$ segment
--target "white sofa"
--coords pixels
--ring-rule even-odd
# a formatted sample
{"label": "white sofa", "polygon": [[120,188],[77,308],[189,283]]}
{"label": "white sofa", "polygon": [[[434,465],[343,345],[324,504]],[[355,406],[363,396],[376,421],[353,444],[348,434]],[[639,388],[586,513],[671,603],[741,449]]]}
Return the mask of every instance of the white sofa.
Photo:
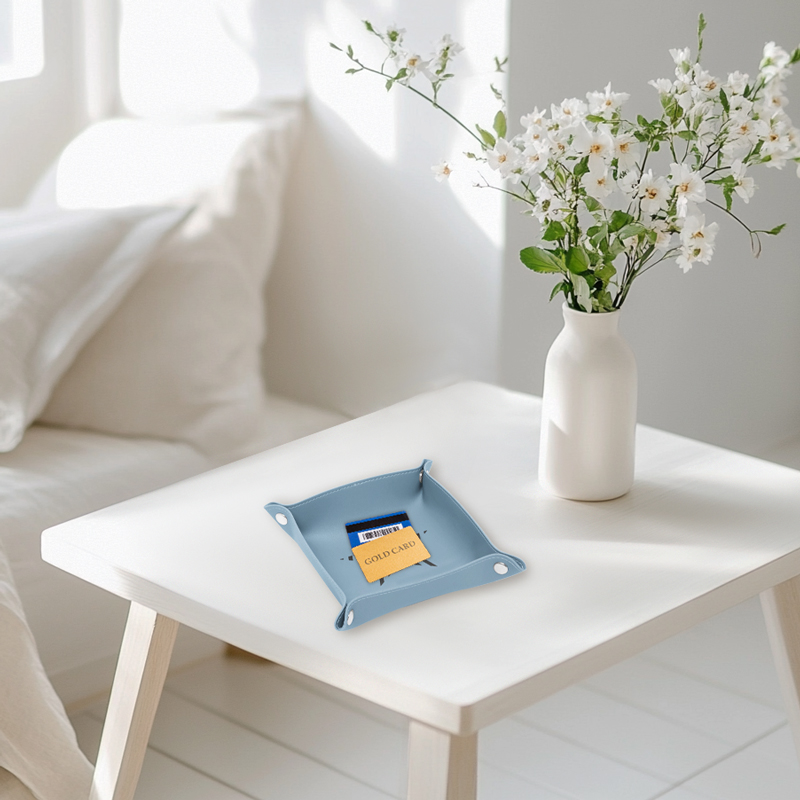
{"label": "white sofa", "polygon": [[[266,393],[263,371],[266,322],[265,286],[282,228],[283,191],[301,128],[301,105],[281,103],[259,115],[204,123],[170,123],[128,119],[106,120],[79,134],[35,188],[25,208],[0,214],[0,469],[0,796],[14,800],[71,800],[88,792],[89,764],[79,752],[62,704],[76,703],[110,687],[125,619],[126,603],[41,561],[40,533],[49,526],[342,422],[345,415]],[[215,653],[223,643],[185,629],[176,644],[173,666]]]}
{"label": "white sofa", "polygon": [[[105,208],[143,203],[194,204],[193,218],[212,230],[199,243],[168,240],[146,274],[90,340],[56,386],[48,405],[14,450],[0,454],[0,555],[5,552],[45,669],[63,702],[70,704],[109,687],[127,609],[123,602],[42,562],[39,552],[40,532],[48,526],[187,477],[220,464],[323,429],[346,419],[343,415],[263,393],[258,371],[265,328],[263,284],[279,238],[283,187],[298,136],[299,107],[292,104],[263,117],[186,127],[122,120],[102,123],[78,136],[31,194],[30,208]],[[175,665],[212,653],[221,645],[197,633],[184,632],[175,648]],[[195,157],[173,164],[176,151],[201,148],[202,164]],[[166,137],[162,162],[152,157],[154,133]],[[182,341],[182,324],[192,331],[191,342]],[[216,276],[217,264],[225,265],[225,276]],[[252,276],[243,272],[256,263]]]}

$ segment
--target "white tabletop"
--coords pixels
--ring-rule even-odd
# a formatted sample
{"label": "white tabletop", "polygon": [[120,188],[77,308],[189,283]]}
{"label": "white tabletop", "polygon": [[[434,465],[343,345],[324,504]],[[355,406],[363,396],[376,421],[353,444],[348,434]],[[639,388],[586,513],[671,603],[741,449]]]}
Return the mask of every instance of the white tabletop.
{"label": "white tabletop", "polygon": [[[373,414],[46,530],[41,544],[45,560],[110,591],[243,648],[450,732],[467,734],[800,572],[800,472],[641,426],[638,430],[636,484],[628,496],[605,503],[576,503],[544,495],[536,479],[540,400],[486,385],[467,383],[414,398]],[[405,608],[347,632],[333,629],[340,606],[295,543],[262,508],[269,500],[287,504],[351,481],[419,465],[425,457],[433,459],[432,474],[459,499],[498,548],[524,558],[529,568],[521,575]]]}

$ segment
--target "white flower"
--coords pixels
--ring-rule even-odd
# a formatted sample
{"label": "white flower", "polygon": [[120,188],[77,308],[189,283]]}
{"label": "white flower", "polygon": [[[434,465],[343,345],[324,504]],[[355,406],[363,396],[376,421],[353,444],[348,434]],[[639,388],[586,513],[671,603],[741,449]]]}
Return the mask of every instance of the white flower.
{"label": "white flower", "polygon": [[486,153],[487,161],[490,167],[495,170],[500,172],[501,176],[505,178],[510,176],[514,171],[520,167],[520,153],[511,143],[502,138],[498,138],[494,148]]}
{"label": "white flower", "polygon": [[703,202],[706,198],[706,189],[705,184],[699,174],[683,164],[671,163],[671,170],[670,183],[674,186],[677,200],[677,213],[679,217],[686,217],[689,202]]}
{"label": "white flower", "polygon": [[691,57],[690,53],[690,49],[687,47],[682,49],[670,49],[669,51],[676,65],[676,75],[688,72],[691,67],[690,61]]}
{"label": "white flower", "polygon": [[569,98],[563,100],[559,106],[551,105],[551,116],[554,122],[558,123],[562,127],[569,127],[578,124],[583,121],[589,108],[585,102],[577,98]]}
{"label": "white flower", "polygon": [[736,71],[729,74],[725,88],[726,92],[730,97],[743,95],[745,89],[749,80],[749,76],[747,74]]}
{"label": "white flower", "polygon": [[615,189],[615,183],[613,178],[608,169],[603,164],[598,164],[598,168],[591,168],[588,173],[584,174],[582,178],[582,182],[586,190],[587,194],[597,199],[602,199],[608,196]]}
{"label": "white flower", "polygon": [[396,24],[389,26],[384,34],[380,35],[383,40],[389,47],[392,55],[393,55],[402,43],[404,34],[406,33],[406,29],[400,28]]}
{"label": "white flower", "polygon": [[755,120],[742,110],[731,115],[728,131],[728,139],[723,147],[723,152],[726,156],[734,158],[746,155],[757,142],[769,134],[769,126],[764,120]]}
{"label": "white flower", "polygon": [[566,127],[556,127],[555,129],[548,131],[547,138],[551,153],[555,158],[559,158],[567,154],[569,141],[571,134],[570,128]]}
{"label": "white flower", "polygon": [[665,251],[669,249],[670,247],[672,235],[668,228],[668,223],[663,220],[654,220],[649,225],[650,228],[655,231],[657,235],[655,243],[655,250]]}
{"label": "white flower", "polygon": [[536,200],[536,205],[533,209],[532,213],[543,224],[550,220],[561,221],[570,213],[570,209],[564,205],[562,200],[555,195],[547,184],[541,183],[535,192]]}
{"label": "white flower", "polygon": [[671,194],[667,180],[663,177],[654,177],[651,169],[641,176],[638,187],[637,195],[640,199],[641,203],[641,207],[644,212],[652,216],[665,209],[669,203]]}
{"label": "white flower", "polygon": [[540,111],[537,106],[530,114],[522,116],[520,121],[525,130],[521,138],[523,142],[527,143],[544,141],[547,136],[547,123],[545,111]]}
{"label": "white flower", "polygon": [[760,109],[759,110],[764,116],[770,117],[781,111],[784,106],[789,102],[785,95],[785,84],[779,81],[774,81],[766,85]]}
{"label": "white flower", "polygon": [[660,78],[662,79],[650,80],[648,83],[659,91],[660,94],[668,94],[672,92],[673,86],[673,82],[665,78]]}
{"label": "white flower", "polygon": [[631,133],[622,133],[614,138],[614,152],[620,170],[628,170],[635,165],[639,156],[638,141]]}
{"label": "white flower", "polygon": [[535,107],[532,112],[520,118],[520,123],[526,130],[532,128],[546,128],[547,121],[546,118],[546,111],[537,109],[539,107]]}
{"label": "white flower", "polygon": [[740,159],[736,159],[730,166],[732,176],[736,179],[735,191],[742,199],[745,203],[749,203],[749,199],[754,195],[755,189],[754,178],[746,176],[746,167]]}
{"label": "white flower", "polygon": [[422,73],[430,78],[429,66],[429,62],[422,59],[419,55],[406,51],[402,49],[398,49],[395,54],[394,60],[398,70],[405,69],[407,74],[399,80],[399,83],[407,85],[410,80],[418,73]]}
{"label": "white flower", "polygon": [[685,273],[690,269],[695,261],[707,264],[713,255],[714,242],[718,229],[718,223],[705,224],[705,217],[702,213],[686,217],[680,236],[682,245],[680,254],[677,259],[677,263]]}
{"label": "white flower", "polygon": [[631,96],[627,93],[616,93],[611,91],[611,83],[609,82],[602,92],[590,92],[586,95],[589,107],[589,113],[603,116],[612,114],[622,106]]}
{"label": "white flower", "polygon": [[443,72],[450,60],[464,50],[463,46],[453,40],[450,34],[446,34],[436,43],[434,53],[431,60],[435,65],[437,72]]}
{"label": "white flower", "polygon": [[773,42],[768,42],[764,47],[762,59],[759,66],[760,76],[767,82],[779,78],[786,77],[790,71],[789,67],[790,55],[784,50]]}
{"label": "white flower", "polygon": [[793,148],[792,144],[790,127],[782,117],[777,116],[770,119],[768,131],[763,138],[763,144],[760,155],[771,157],[766,166],[782,169],[790,155]]}
{"label": "white flower", "polygon": [[394,24],[387,27],[385,36],[392,41],[400,42],[406,32],[406,29],[400,28],[395,24]]}
{"label": "white flower", "polygon": [[572,149],[577,155],[582,157],[588,155],[590,168],[599,169],[604,167],[605,163],[614,156],[614,140],[606,126],[599,126],[594,130],[590,130],[585,123],[580,123],[574,130],[572,144]]}
{"label": "white flower", "polygon": [[431,169],[437,181],[440,182],[447,180],[452,172],[452,169],[448,163],[443,160],[437,165],[432,166]]}
{"label": "white flower", "polygon": [[732,95],[729,100],[730,113],[734,114],[739,113],[745,115],[753,116],[753,102],[742,95]]}
{"label": "white flower", "polygon": [[693,92],[695,99],[704,99],[717,96],[721,87],[719,80],[706,71],[702,69],[698,65],[695,70]]}
{"label": "white flower", "polygon": [[536,141],[531,143],[526,146],[522,154],[522,170],[527,175],[534,175],[542,171],[547,165],[550,154],[549,146],[545,143]]}
{"label": "white flower", "polygon": [[460,53],[464,50],[463,46],[453,40],[450,34],[444,34],[435,47],[435,55],[437,59],[441,59],[445,57],[451,58]]}

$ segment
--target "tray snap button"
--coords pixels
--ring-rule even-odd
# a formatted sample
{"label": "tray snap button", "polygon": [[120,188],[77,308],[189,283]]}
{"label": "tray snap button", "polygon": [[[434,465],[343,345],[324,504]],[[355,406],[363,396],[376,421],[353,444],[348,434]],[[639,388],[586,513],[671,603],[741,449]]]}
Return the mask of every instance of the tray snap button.
{"label": "tray snap button", "polygon": [[498,574],[503,575],[507,574],[508,570],[508,566],[502,562],[496,562],[493,567],[494,571]]}
{"label": "tray snap button", "polygon": [[286,515],[282,513],[277,513],[275,516],[276,521],[283,526],[284,526],[288,523],[288,519]]}
{"label": "tray snap button", "polygon": [[353,623],[354,617],[354,613],[352,609],[348,614],[347,619],[347,625],[351,625]]}

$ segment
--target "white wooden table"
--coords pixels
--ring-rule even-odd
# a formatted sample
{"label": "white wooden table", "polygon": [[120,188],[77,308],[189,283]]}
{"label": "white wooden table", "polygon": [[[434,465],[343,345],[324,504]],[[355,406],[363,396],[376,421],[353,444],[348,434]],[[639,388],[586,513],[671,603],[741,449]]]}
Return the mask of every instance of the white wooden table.
{"label": "white wooden table", "polygon": [[[478,730],[760,592],[795,737],[800,733],[800,497],[800,472],[643,427],[638,430],[636,484],[626,497],[600,504],[567,502],[544,494],[536,481],[539,399],[471,382],[421,396],[348,423],[47,530],[42,543],[44,560],[132,601],[90,797],[96,800],[132,799],[179,622],[410,717],[408,798],[412,800],[469,800],[475,796]],[[298,547],[262,508],[267,501],[290,503],[349,481],[418,465],[425,456],[434,460],[432,474],[458,498],[499,548],[525,558],[529,570],[508,580],[440,597],[396,612],[347,632],[333,629],[339,606]]]}

